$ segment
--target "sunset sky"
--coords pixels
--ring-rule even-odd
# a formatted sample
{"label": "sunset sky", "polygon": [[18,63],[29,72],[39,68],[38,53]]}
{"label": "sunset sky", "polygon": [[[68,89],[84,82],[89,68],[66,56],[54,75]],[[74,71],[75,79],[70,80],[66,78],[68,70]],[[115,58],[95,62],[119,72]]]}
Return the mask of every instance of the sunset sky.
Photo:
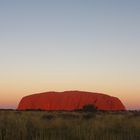
{"label": "sunset sky", "polygon": [[52,91],[79,90],[105,93],[114,96],[119,97],[128,109],[140,109],[140,0],[0,0],[0,108],[16,108],[21,98],[26,95],[39,92]]}

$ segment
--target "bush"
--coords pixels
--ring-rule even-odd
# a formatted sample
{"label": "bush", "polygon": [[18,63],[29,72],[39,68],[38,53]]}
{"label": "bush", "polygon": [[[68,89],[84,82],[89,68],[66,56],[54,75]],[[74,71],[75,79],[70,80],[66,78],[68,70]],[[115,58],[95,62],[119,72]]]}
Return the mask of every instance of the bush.
{"label": "bush", "polygon": [[91,104],[86,104],[88,105],[84,105],[82,110],[86,112],[97,112],[97,107]]}

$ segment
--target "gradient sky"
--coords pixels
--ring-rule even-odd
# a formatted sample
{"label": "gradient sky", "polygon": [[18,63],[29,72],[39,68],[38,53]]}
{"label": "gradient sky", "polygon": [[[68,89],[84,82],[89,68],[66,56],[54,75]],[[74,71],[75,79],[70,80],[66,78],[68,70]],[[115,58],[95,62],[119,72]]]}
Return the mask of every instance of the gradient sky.
{"label": "gradient sky", "polygon": [[140,109],[140,0],[0,0],[0,108],[15,108],[22,97],[29,94],[33,93],[49,91],[80,90],[102,92],[110,95],[119,97],[128,109]]}

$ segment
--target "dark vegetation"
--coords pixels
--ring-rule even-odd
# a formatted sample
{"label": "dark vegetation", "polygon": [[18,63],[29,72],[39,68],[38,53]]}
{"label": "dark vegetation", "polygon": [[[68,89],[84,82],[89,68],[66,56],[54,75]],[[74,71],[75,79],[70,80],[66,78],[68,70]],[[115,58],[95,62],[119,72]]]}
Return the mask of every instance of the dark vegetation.
{"label": "dark vegetation", "polygon": [[0,140],[140,140],[140,111],[127,111],[111,112],[99,111],[94,107],[92,108],[89,104],[80,111],[73,111],[69,112],[63,111],[40,111],[42,110],[34,111],[28,111],[4,110],[0,110]]}
{"label": "dark vegetation", "polygon": [[83,107],[82,111],[87,112],[95,112],[99,109],[97,107],[91,104],[88,104],[84,106]]}

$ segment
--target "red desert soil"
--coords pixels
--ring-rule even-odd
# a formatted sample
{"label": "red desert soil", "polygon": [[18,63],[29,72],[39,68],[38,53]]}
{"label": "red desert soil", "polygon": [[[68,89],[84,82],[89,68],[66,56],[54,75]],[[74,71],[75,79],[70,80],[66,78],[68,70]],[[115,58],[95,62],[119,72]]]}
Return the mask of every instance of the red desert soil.
{"label": "red desert soil", "polygon": [[38,109],[45,110],[74,110],[81,109],[86,105],[91,104],[95,106],[100,110],[111,110],[115,111],[120,110],[125,110],[125,106],[123,104],[117,97],[113,97],[105,94],[99,93],[88,92],[80,91],[65,91],[63,92],[49,92],[34,94],[24,97],[22,99],[19,104],[18,109],[19,110],[27,110],[29,109],[34,110]]}

